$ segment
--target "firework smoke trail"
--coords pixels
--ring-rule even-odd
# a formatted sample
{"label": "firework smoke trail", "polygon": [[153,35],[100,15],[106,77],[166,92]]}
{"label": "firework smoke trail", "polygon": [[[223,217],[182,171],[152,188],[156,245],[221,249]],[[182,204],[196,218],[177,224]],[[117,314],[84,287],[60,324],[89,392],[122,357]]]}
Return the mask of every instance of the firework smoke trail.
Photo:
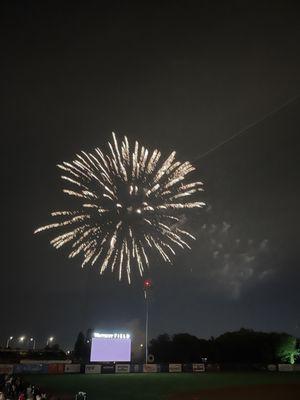
{"label": "firework smoke trail", "polygon": [[109,266],[113,272],[117,268],[120,281],[124,270],[130,284],[131,265],[136,265],[141,275],[149,264],[149,252],[157,252],[165,262],[171,262],[175,254],[175,247],[190,248],[188,241],[196,237],[179,227],[180,216],[184,210],[204,207],[204,203],[197,200],[197,193],[202,190],[202,182],[185,182],[186,178],[195,168],[188,162],[175,161],[176,152],[172,152],[166,160],[161,161],[161,154],[157,149],[151,153],[137,142],[131,150],[127,137],[119,144],[114,133],[112,143],[108,143],[109,153],[105,154],[97,147],[93,153],[80,152],[72,162],[64,162],[58,166],[63,172],[62,179],[71,187],[62,190],[66,195],[74,197],[78,204],[77,210],[57,211],[51,214],[57,221],[37,229],[35,233],[59,228],[60,232],[50,243],[57,249],[67,244],[71,246],[70,259],[82,253],[83,257],[82,267],[89,263],[93,265],[99,262],[101,275]]}

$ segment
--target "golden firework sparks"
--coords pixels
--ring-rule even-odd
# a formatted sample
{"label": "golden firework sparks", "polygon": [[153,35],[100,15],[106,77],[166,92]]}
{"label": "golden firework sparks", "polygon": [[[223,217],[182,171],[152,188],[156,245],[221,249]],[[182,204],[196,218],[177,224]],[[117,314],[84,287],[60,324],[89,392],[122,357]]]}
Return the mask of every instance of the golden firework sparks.
{"label": "golden firework sparks", "polygon": [[109,151],[106,155],[97,147],[93,153],[82,152],[71,162],[64,162],[57,166],[65,173],[60,177],[71,187],[62,190],[66,195],[72,196],[77,203],[77,209],[73,210],[52,212],[50,216],[57,218],[55,222],[38,228],[34,233],[56,229],[64,230],[49,242],[57,249],[67,244],[71,245],[70,258],[83,254],[82,266],[98,264],[101,275],[109,266],[113,272],[116,265],[120,280],[124,269],[130,284],[132,266],[136,266],[142,276],[146,265],[149,266],[149,252],[155,251],[165,262],[172,262],[176,248],[190,248],[188,241],[196,239],[191,233],[178,227],[183,210],[201,208],[206,204],[197,198],[198,192],[203,191],[202,182],[185,182],[186,176],[196,169],[188,162],[175,161],[176,152],[172,152],[163,162],[159,150],[150,151],[136,141],[131,153],[129,141],[125,135],[120,145],[114,132],[112,143],[108,143]]}

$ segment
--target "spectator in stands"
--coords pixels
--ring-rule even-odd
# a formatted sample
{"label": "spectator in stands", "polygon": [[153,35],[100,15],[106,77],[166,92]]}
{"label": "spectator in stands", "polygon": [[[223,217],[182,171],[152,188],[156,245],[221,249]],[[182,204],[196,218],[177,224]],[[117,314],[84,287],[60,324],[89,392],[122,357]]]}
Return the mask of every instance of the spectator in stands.
{"label": "spectator in stands", "polygon": [[32,397],[32,389],[31,385],[29,385],[26,390],[26,397],[27,399],[31,399]]}

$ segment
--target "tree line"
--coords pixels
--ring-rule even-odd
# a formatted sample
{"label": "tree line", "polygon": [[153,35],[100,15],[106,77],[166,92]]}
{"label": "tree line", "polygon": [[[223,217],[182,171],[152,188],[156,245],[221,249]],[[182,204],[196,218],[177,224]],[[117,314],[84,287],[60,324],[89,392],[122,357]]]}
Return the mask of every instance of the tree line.
{"label": "tree line", "polygon": [[167,334],[162,334],[150,341],[149,348],[149,352],[154,355],[155,362],[162,363],[189,363],[202,361],[206,361],[210,363],[262,363],[266,364],[273,363],[289,363],[294,364],[298,358],[300,353],[299,348],[299,343],[295,337],[285,333],[274,333],[257,332],[253,330],[243,328],[238,331],[225,333],[216,338],[212,337],[209,340],[201,339],[187,333],[181,333],[171,336]]}

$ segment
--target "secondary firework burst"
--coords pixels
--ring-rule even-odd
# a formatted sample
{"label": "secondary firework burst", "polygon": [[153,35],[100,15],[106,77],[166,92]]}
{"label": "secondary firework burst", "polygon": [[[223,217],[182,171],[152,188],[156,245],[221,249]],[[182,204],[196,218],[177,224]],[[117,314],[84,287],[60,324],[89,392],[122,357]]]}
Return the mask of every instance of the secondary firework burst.
{"label": "secondary firework burst", "polygon": [[197,194],[203,190],[201,182],[188,182],[187,177],[195,168],[187,161],[183,163],[175,160],[176,153],[172,152],[166,159],[162,160],[161,151],[155,150],[151,153],[137,142],[131,150],[126,135],[119,145],[115,134],[112,133],[112,143],[108,143],[109,150],[106,154],[98,148],[89,153],[83,151],[71,162],[64,162],[58,166],[63,172],[62,179],[68,186],[62,190],[65,194],[74,198],[77,205],[75,209],[51,212],[55,222],[37,229],[35,233],[51,230],[59,230],[59,234],[49,242],[57,249],[68,244],[71,248],[69,259],[79,255],[83,256],[82,268],[87,264],[99,264],[101,274],[108,268],[118,270],[119,280],[125,270],[129,283],[132,267],[136,265],[141,276],[148,265],[150,252],[156,252],[165,262],[172,262],[176,248],[190,248],[189,242],[196,238],[182,227],[182,214],[187,210],[204,207],[205,203],[199,200]]}

